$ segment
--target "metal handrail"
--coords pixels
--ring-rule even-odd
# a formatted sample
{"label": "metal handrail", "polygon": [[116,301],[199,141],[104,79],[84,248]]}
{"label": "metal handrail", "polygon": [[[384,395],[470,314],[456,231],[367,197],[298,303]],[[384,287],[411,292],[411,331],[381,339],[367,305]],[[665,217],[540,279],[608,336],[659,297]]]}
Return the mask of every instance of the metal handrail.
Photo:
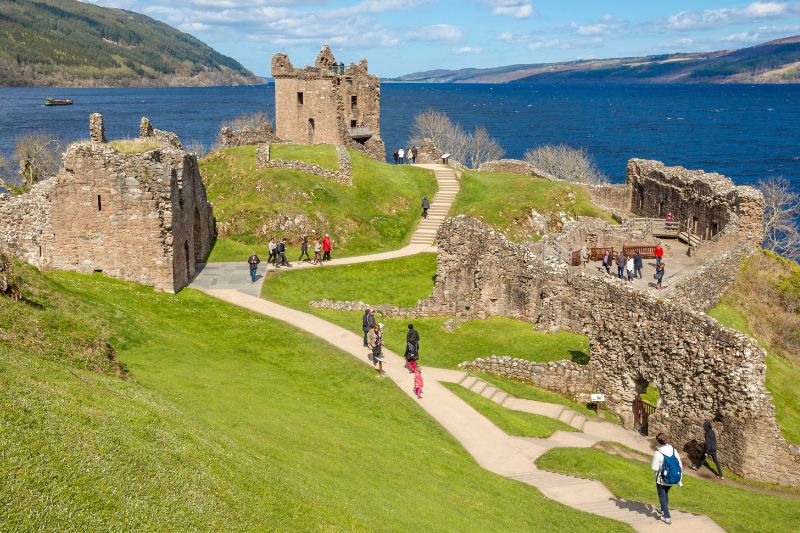
{"label": "metal handrail", "polygon": [[358,126],[354,127],[349,127],[350,137],[368,137],[372,136],[372,132],[368,126]]}

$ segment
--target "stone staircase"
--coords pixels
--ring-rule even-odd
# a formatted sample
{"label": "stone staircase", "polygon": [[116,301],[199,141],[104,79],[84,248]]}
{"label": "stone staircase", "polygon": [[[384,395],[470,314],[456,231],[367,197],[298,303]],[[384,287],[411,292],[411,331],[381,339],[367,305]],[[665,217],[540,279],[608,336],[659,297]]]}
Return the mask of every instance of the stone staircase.
{"label": "stone staircase", "polygon": [[514,410],[536,414],[559,420],[582,432],[586,423],[586,417],[567,407],[555,404],[520,399],[510,395],[506,392],[495,387],[477,377],[466,374],[458,384],[504,407]]}
{"label": "stone staircase", "polygon": [[431,202],[431,206],[428,211],[428,218],[421,220],[409,244],[416,245],[433,245],[439,228],[446,218],[459,189],[459,182],[454,170],[444,165],[416,165],[433,171],[438,183],[439,190]]}

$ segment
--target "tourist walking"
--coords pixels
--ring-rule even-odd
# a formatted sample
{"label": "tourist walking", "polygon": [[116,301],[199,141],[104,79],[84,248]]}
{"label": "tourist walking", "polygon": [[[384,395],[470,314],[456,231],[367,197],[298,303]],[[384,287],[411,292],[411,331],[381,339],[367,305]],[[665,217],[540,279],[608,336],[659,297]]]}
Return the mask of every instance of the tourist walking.
{"label": "tourist walking", "polygon": [[580,258],[583,268],[586,268],[587,265],[589,260],[589,256],[588,251],[585,245],[581,247],[580,254]]}
{"label": "tourist walking", "polygon": [[368,347],[368,334],[372,329],[374,327],[375,323],[374,313],[370,307],[367,307],[362,318],[362,328],[364,336],[363,341],[364,347]]}
{"label": "tourist walking", "polygon": [[304,235],[303,238],[301,245],[301,253],[298,262],[303,260],[303,256],[305,255],[307,261],[311,261],[311,259],[308,252],[309,246],[308,239],[307,235]]}
{"label": "tourist walking", "polygon": [[657,243],[657,244],[654,250],[654,254],[656,259],[656,266],[660,265],[663,259],[664,250],[660,243]]}
{"label": "tourist walking", "polygon": [[280,266],[286,266],[290,267],[292,266],[288,261],[285,254],[286,250],[286,239],[284,238],[276,245],[276,250],[275,267],[280,269]]}
{"label": "tourist walking", "polygon": [[634,272],[635,264],[633,256],[628,256],[626,262],[626,266],[627,280],[632,283],[634,276]]}
{"label": "tourist walking", "polygon": [[399,153],[398,150],[395,150],[393,154],[393,157],[395,164],[398,164],[399,157]]}
{"label": "tourist walking", "polygon": [[332,241],[327,233],[322,240],[323,261],[327,260],[331,260]]}
{"label": "tourist walking", "polygon": [[403,148],[401,148],[398,150],[398,154],[399,164],[404,164],[404,160],[405,152]]}
{"label": "tourist walking", "polygon": [[423,196],[422,201],[422,205],[423,213],[422,215],[424,219],[427,219],[428,215],[428,209],[430,208],[430,204],[427,198],[427,196]]}
{"label": "tourist walking", "polygon": [[618,270],[618,279],[624,279],[624,273],[626,262],[625,256],[621,250],[616,258],[616,262]]}
{"label": "tourist walking", "polygon": [[415,164],[416,163],[418,152],[418,147],[414,146],[412,149],[412,160]]}
{"label": "tourist walking", "polygon": [[665,263],[660,263],[656,268],[655,278],[656,280],[656,284],[655,288],[661,291],[663,278],[665,273]]}
{"label": "tourist walking", "polygon": [[[704,422],[703,427],[705,435],[704,441],[704,458],[709,458],[713,460],[717,470],[715,473],[718,479],[724,479],[722,469],[717,456],[717,438],[711,421],[708,420]],[[689,466],[695,470],[697,470],[703,464],[702,459],[699,463],[691,465]]]}
{"label": "tourist walking", "polygon": [[406,150],[406,163],[410,165],[411,164],[413,163],[413,159],[412,161],[413,156],[412,152],[411,147],[408,147]]}
{"label": "tourist walking", "polygon": [[643,259],[641,254],[639,250],[637,250],[634,256],[634,271],[635,275],[638,279],[642,279]]}
{"label": "tourist walking", "polygon": [[271,238],[268,245],[268,249],[269,253],[267,263],[272,263],[275,259],[275,252],[277,245],[274,238]]}
{"label": "tourist walking", "polygon": [[416,395],[418,399],[421,399],[421,395],[424,384],[420,368],[416,367],[414,371],[414,390]]}
{"label": "tourist walking", "polygon": [[670,211],[670,214],[669,212],[666,218],[666,222],[668,223],[671,223],[673,220],[673,215]]}
{"label": "tourist walking", "polygon": [[257,268],[260,260],[256,252],[253,252],[248,259],[248,262],[250,271],[251,281],[255,282],[257,278]]}
{"label": "tourist walking", "polygon": [[416,368],[419,357],[419,346],[420,336],[417,330],[414,329],[413,324],[408,324],[408,332],[407,332],[405,356],[407,362],[406,366],[412,374]]}
{"label": "tourist walking", "polygon": [[314,240],[314,259],[312,263],[314,265],[322,265],[322,246],[319,240]]}
{"label": "tourist walking", "polygon": [[383,358],[382,353],[383,337],[380,324],[375,324],[368,334],[368,345],[372,351],[372,357],[373,365],[378,367],[378,373],[383,374],[384,372],[382,368]]}
{"label": "tourist walking", "polygon": [[610,275],[610,268],[612,264],[611,252],[607,250],[604,255],[602,262],[603,266],[608,274]]}
{"label": "tourist walking", "polygon": [[650,468],[655,472],[656,486],[661,509],[662,521],[667,524],[671,524],[671,517],[668,506],[668,494],[671,487],[677,485],[682,487],[682,465],[680,457],[674,447],[667,442],[667,438],[663,433],[659,433],[656,438],[659,447],[655,450]]}

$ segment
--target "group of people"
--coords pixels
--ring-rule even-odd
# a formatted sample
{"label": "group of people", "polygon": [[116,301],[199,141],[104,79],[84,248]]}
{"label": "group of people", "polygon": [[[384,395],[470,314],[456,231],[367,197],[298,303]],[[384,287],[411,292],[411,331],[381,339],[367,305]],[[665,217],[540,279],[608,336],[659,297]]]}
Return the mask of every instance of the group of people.
{"label": "group of people", "polygon": [[[682,487],[683,466],[680,456],[673,446],[669,444],[667,436],[661,432],[656,436],[657,447],[650,466],[655,473],[656,486],[661,512],[661,520],[667,524],[671,524],[671,517],[668,504],[668,495],[671,488],[676,485]],[[712,459],[716,467],[715,476],[719,479],[725,479],[717,454],[717,438],[711,421],[709,420],[703,423],[704,435],[703,453],[699,456],[699,460],[688,465],[694,470],[698,470],[707,459]]]}
{"label": "group of people", "polygon": [[[643,258],[639,250],[632,254],[626,254],[621,251],[614,257],[611,252],[607,250],[604,255],[602,260],[602,264],[608,274],[612,276],[611,269],[615,263],[617,267],[617,278],[631,282],[635,279],[642,279],[643,262]],[[654,247],[654,254],[656,261],[656,267],[654,277],[656,281],[655,289],[661,290],[665,271],[665,264],[663,261],[664,250],[660,243]],[[581,261],[585,269],[589,259],[587,248],[585,246],[580,250]]]}
{"label": "group of people", "polygon": [[[364,347],[368,347],[370,351],[369,357],[377,369],[379,375],[385,374],[383,367],[384,359],[382,349],[384,343],[383,332],[384,327],[382,323],[378,323],[375,318],[375,309],[367,307],[362,318],[362,326]],[[418,399],[422,399],[423,380],[421,370],[418,364],[420,336],[412,324],[408,324],[408,331],[406,337],[406,346],[405,351],[406,367],[410,373],[414,375],[414,392]]]}
{"label": "group of people", "polygon": [[402,148],[397,149],[393,154],[395,164],[414,164],[417,158],[418,149],[415,145],[414,147]]}
{"label": "group of people", "polygon": [[[313,249],[314,255],[313,260],[309,254],[309,240],[307,235],[304,235],[301,244],[301,251],[298,261],[304,261],[309,262],[313,265],[322,265],[324,261],[330,261],[333,242],[327,233],[322,239],[315,239],[313,242]],[[267,262],[273,264],[275,268],[280,268],[281,266],[292,267],[286,256],[286,237],[279,240],[272,238],[269,243],[268,248],[269,254]],[[257,269],[261,261],[255,250],[248,258],[248,263],[252,282],[257,281]]]}

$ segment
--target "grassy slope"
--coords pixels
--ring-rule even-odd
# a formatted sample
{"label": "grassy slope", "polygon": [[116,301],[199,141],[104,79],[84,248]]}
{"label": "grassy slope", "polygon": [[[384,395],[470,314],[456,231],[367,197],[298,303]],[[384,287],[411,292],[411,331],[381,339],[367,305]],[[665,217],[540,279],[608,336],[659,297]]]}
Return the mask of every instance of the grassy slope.
{"label": "grassy slope", "polygon": [[556,431],[576,431],[574,428],[558,420],[535,414],[511,410],[501,406],[482,396],[466,389],[460,385],[451,383],[442,384],[449,389],[507,434],[514,436],[544,438],[548,438]]}
{"label": "grassy slope", "polygon": [[722,324],[755,337],[767,351],[767,367],[766,386],[772,395],[776,414],[783,435],[790,443],[800,443],[800,389],[797,385],[800,381],[800,354],[796,349],[800,332],[796,329],[800,318],[785,307],[792,302],[800,302],[800,268],[770,254],[765,253],[754,257],[747,261],[732,288],[728,291],[720,304],[708,312]]}
{"label": "grassy slope", "polygon": [[[0,402],[0,522],[12,529],[131,529],[412,530],[424,524],[426,530],[559,530],[565,526],[582,530],[623,529],[616,523],[572,511],[541,496],[532,488],[482,471],[451,437],[390,382],[376,377],[370,368],[310,336],[187,289],[176,296],[98,276],[57,273],[50,275],[60,287],[41,279],[43,309],[0,299],[1,317],[43,326],[36,352],[22,342],[28,333],[6,328],[0,342],[0,381],[7,401]],[[79,370],[84,348],[95,330],[111,340],[136,379],[126,380]]]}
{"label": "grassy slope", "polygon": [[334,170],[338,170],[338,161],[335,147],[331,145],[304,145],[282,144],[275,144],[270,146],[270,158],[274,160],[281,160],[302,161],[311,164],[315,164],[323,168]]}
{"label": "grassy slope", "polygon": [[612,221],[611,216],[596,207],[585,190],[576,185],[523,175],[495,173],[464,172],[460,190],[450,214],[465,214],[477,217],[507,233],[512,238],[523,239],[527,238],[526,231],[518,222],[524,220],[533,208],[544,214],[552,212],[564,212],[572,216],[580,215],[597,217]]}
{"label": "grassy slope", "polygon": [[[673,488],[670,493],[670,508],[691,511],[708,515],[727,531],[745,532],[758,531],[782,532],[795,530],[800,522],[800,500],[770,495],[696,478],[685,478],[683,488]],[[610,455],[597,449],[570,449],[558,448],[549,451],[537,460],[537,465],[547,470],[566,473],[601,480],[617,497],[658,504],[650,463]]]}
{"label": "grassy slope", "polygon": [[[334,256],[356,255],[399,248],[408,241],[419,220],[418,200],[424,195],[432,197],[436,190],[435,178],[429,171],[408,166],[387,165],[370,159],[357,152],[350,151],[353,168],[353,187],[308,174],[287,169],[255,169],[255,146],[246,146],[216,152],[203,159],[200,164],[219,227],[224,230],[224,238],[218,240],[209,261],[243,261],[254,249],[263,256],[270,238],[286,236],[293,248],[288,256],[293,260],[300,254],[295,252],[303,232],[320,236],[327,232],[334,241]],[[294,220],[299,214],[308,218],[308,226],[282,231],[277,220]],[[304,147],[278,148],[299,157],[310,152]],[[260,181],[263,192],[256,190]],[[319,153],[312,158],[318,161]]]}
{"label": "grassy slope", "polygon": [[[362,312],[348,312],[309,308],[310,301],[323,299],[361,301],[371,304],[389,304],[412,307],[417,301],[431,295],[436,265],[435,254],[423,254],[397,260],[269,274],[265,282],[262,295],[266,298],[300,310],[311,312],[334,323],[356,331],[360,330]],[[539,361],[567,360],[586,361],[588,357],[588,343],[585,337],[567,332],[545,333],[534,330],[529,323],[502,317],[494,317],[487,320],[473,320],[459,324],[455,331],[448,331],[441,326],[446,317],[412,319],[421,336],[421,364],[444,367],[453,367],[461,362],[495,354]],[[385,338],[386,346],[397,352],[404,353],[408,319],[378,317],[386,327]]]}

